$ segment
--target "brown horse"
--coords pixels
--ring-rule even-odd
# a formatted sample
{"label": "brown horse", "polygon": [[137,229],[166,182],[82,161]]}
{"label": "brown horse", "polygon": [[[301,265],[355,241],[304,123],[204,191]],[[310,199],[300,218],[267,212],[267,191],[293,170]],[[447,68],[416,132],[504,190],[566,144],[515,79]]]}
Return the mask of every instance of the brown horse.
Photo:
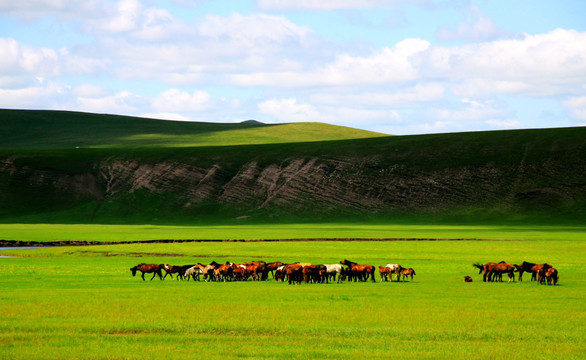
{"label": "brown horse", "polygon": [[381,282],[385,282],[389,281],[389,276],[393,276],[392,275],[389,268],[379,265],[378,267],[381,280]]}
{"label": "brown horse", "polygon": [[413,276],[416,275],[416,274],[413,268],[407,268],[409,269],[402,268],[401,271],[401,275],[403,275],[403,280],[404,280],[409,276],[411,276],[411,281],[413,281]]}
{"label": "brown horse", "polygon": [[[489,276],[488,276],[490,272],[495,265],[497,265],[497,263],[491,262],[484,264],[473,264],[473,266],[479,269],[479,274],[484,274],[483,277],[483,281],[485,282],[490,281]],[[498,264],[502,264],[506,262],[502,261]]]}
{"label": "brown horse", "polygon": [[345,259],[346,260],[340,261],[340,264],[345,265],[350,269],[354,276],[354,282],[358,278],[364,281],[368,281],[370,275],[372,282],[376,282],[374,272],[375,274],[375,270],[374,266],[367,264],[358,264],[349,260]]}
{"label": "brown horse", "polygon": [[284,263],[279,261],[280,262],[275,262],[267,263],[266,266],[267,276],[269,272],[270,272],[274,279],[274,272],[280,267],[284,265]]}
{"label": "brown horse", "polygon": [[515,279],[514,273],[516,269],[516,267],[512,264],[502,262],[493,266],[490,270],[488,274],[488,281],[495,281],[496,276],[498,276],[501,282],[502,280],[502,274],[507,274],[509,278],[509,282],[513,281],[514,283]]}
{"label": "brown horse", "polygon": [[545,277],[548,285],[557,285],[558,280],[559,278],[557,269],[550,267],[545,272]]}
{"label": "brown horse", "polygon": [[294,264],[289,264],[284,266],[284,270],[287,276],[287,278],[289,285],[290,285],[295,282],[299,284],[300,284],[303,279],[303,268],[304,266],[298,263]]}
{"label": "brown horse", "polygon": [[465,276],[464,279],[465,282],[473,282],[473,281],[472,277],[468,276]]}
{"label": "brown horse", "polygon": [[153,273],[153,277],[149,280],[153,281],[154,277],[158,275],[161,281],[162,280],[163,280],[162,270],[164,266],[163,264],[148,264],[142,263],[138,265],[131,268],[130,267],[130,272],[131,270],[133,276],[135,276],[137,271],[140,271],[143,281],[145,280],[144,275],[146,273]]}

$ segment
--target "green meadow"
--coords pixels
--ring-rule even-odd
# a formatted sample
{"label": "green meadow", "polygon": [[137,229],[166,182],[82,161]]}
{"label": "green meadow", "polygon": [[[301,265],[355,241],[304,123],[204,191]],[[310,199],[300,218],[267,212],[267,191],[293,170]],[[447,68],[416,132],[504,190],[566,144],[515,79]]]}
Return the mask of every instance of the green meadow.
{"label": "green meadow", "polygon": [[[447,240],[443,241],[310,241],[284,242],[214,242],[110,245],[4,250],[0,262],[2,273],[0,280],[0,357],[4,359],[127,359],[160,358],[171,359],[200,358],[220,359],[233,358],[336,358],[465,359],[476,358],[539,359],[583,359],[586,348],[585,256],[586,242],[577,235],[583,229],[545,231],[538,237],[539,230],[518,229],[514,241]],[[141,262],[180,264],[257,260],[293,262],[336,263],[345,258],[378,266],[393,261],[415,269],[417,274],[413,282],[375,283],[312,284],[290,285],[273,281],[220,283],[166,280],[142,281],[139,275],[132,277],[129,268]],[[472,263],[503,260],[519,264],[522,260],[553,263],[560,272],[560,286],[541,286],[529,281],[510,283],[483,283]],[[188,228],[122,227],[89,231],[90,226],[45,228],[45,236],[41,235],[43,226],[37,224],[36,235],[26,231],[17,237],[47,238],[122,238],[124,233],[139,241],[145,231],[177,237],[187,234]],[[251,229],[189,229],[212,238],[231,238],[233,234],[241,234],[241,238],[258,239],[284,231],[286,235],[305,234],[311,238],[319,233],[334,234],[333,226],[310,230],[275,226],[271,231],[261,228]],[[413,228],[371,227],[347,229],[339,227],[340,233],[357,237],[393,233],[425,235]],[[438,228],[434,230],[463,238],[474,229]],[[511,229],[486,232],[477,227],[479,236],[515,234]],[[475,278],[473,283],[462,282],[466,274]],[[4,226],[0,231],[4,235],[10,226]]]}
{"label": "green meadow", "polygon": [[[392,136],[316,123],[268,125],[252,121],[235,124],[189,123],[72,112],[0,110],[0,159],[0,240],[48,243],[73,241],[105,243],[100,245],[1,249],[0,256],[0,359],[305,359],[393,358],[398,359],[585,359],[586,350],[586,231],[584,206],[585,128],[552,129],[403,136]],[[295,212],[288,204],[254,211],[229,204],[203,202],[189,211],[171,200],[180,195],[167,193],[163,196],[146,191],[124,192],[88,199],[76,192],[60,192],[46,176],[58,179],[88,174],[104,181],[95,165],[113,159],[150,164],[173,161],[204,169],[220,163],[227,177],[236,175],[251,160],[262,166],[284,163],[290,158],[314,158],[360,161],[374,159],[373,166],[354,166],[368,176],[377,176],[379,170],[397,169],[399,178],[450,170],[463,199],[474,198],[477,203],[421,211],[415,201],[410,211],[367,212],[309,203]],[[129,268],[140,263],[187,264],[255,260],[292,262],[335,263],[345,259],[377,266],[392,262],[416,269],[415,281],[395,283],[370,282],[290,285],[272,280],[222,283],[193,282],[132,277]],[[552,263],[560,273],[560,286],[539,286],[526,275],[524,282],[483,283],[473,262]],[[468,183],[458,184],[459,173],[485,167],[493,170]],[[484,185],[493,190],[484,198],[475,195]],[[500,186],[487,181],[482,176],[505,179]],[[475,279],[471,284],[462,281],[467,274]],[[179,242],[154,243],[149,240],[175,240]]]}

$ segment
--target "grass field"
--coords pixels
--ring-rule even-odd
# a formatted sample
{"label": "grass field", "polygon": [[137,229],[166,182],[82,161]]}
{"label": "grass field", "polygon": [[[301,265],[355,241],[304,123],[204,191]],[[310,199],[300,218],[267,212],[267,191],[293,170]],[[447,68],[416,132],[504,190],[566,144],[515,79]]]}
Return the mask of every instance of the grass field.
{"label": "grass field", "polygon": [[230,226],[167,226],[145,225],[107,225],[85,224],[0,224],[0,240],[48,242],[49,241],[92,241],[105,242],[196,239],[219,240],[300,239],[405,239],[410,240],[425,239],[436,240],[481,239],[504,240],[585,240],[586,226],[545,225],[541,226],[531,225],[436,225],[372,224],[332,223],[324,224],[289,224]]}
{"label": "grass field", "polygon": [[[195,358],[340,358],[459,359],[482,358],[533,359],[583,359],[586,348],[585,257],[586,243],[576,233],[551,230],[536,240],[500,241],[233,242],[111,245],[12,250],[1,253],[18,257],[1,258],[0,297],[0,358],[5,359],[132,359],[155,358],[176,359]],[[362,283],[289,285],[273,282],[203,283],[152,280],[143,282],[139,277],[133,278],[128,269],[140,262],[179,264],[255,260],[307,261],[314,263],[331,263],[345,259],[382,266],[392,260],[416,269],[415,281],[406,283]],[[503,260],[518,263],[524,260],[553,263],[560,272],[560,286],[539,286],[528,281],[521,283],[483,283],[471,263]],[[83,226],[60,233],[60,237],[90,238]],[[273,233],[258,229],[239,229],[242,237],[260,238]],[[517,229],[517,238],[538,238],[539,230]],[[132,233],[130,228],[102,230],[102,235]],[[368,228],[354,229],[347,234],[366,234]],[[221,232],[208,229],[200,232],[210,237]],[[464,275],[474,276],[474,283],[463,283]],[[165,229],[167,234],[177,236],[182,233]],[[452,234],[461,234],[454,228],[445,230]],[[390,230],[374,227],[373,233]],[[299,229],[289,229],[289,234],[298,234]],[[488,234],[480,229],[478,238]],[[33,233],[23,232],[19,237],[26,237]],[[396,228],[396,232],[413,230]],[[0,232],[6,234],[6,226]]]}

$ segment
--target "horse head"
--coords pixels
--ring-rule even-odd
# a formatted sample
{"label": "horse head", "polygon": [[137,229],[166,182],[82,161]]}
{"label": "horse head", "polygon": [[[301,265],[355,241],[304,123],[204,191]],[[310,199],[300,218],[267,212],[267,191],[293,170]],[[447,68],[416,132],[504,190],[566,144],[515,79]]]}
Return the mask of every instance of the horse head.
{"label": "horse head", "polygon": [[137,266],[130,268],[130,272],[131,271],[133,276],[135,276],[137,271]]}
{"label": "horse head", "polygon": [[480,270],[479,273],[480,275],[484,270],[484,265],[482,264],[473,264],[473,267],[475,267],[479,269]]}

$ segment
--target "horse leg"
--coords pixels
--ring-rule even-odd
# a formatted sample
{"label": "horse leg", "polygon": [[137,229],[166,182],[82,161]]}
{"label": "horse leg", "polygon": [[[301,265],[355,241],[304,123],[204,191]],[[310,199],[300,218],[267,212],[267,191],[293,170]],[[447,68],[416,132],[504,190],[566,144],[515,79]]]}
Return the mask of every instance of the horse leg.
{"label": "horse leg", "polygon": [[518,279],[521,283],[522,281],[522,276],[524,271],[522,268],[520,271],[519,269],[519,274]]}
{"label": "horse leg", "polygon": [[145,273],[141,271],[141,275],[144,282],[145,280],[144,275]]}

